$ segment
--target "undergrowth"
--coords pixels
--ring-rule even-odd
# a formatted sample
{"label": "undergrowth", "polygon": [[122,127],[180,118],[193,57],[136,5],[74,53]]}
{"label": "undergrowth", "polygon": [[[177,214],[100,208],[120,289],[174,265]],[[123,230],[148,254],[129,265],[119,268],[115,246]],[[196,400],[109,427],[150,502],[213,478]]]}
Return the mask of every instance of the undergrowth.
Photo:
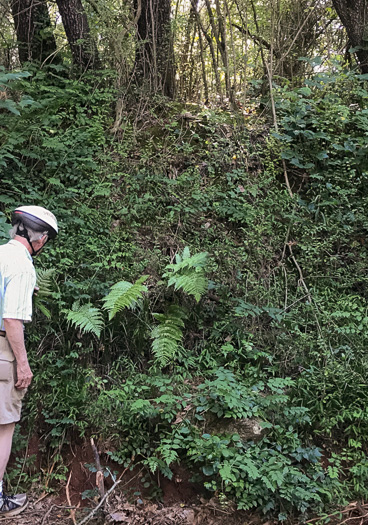
{"label": "undergrowth", "polygon": [[[258,508],[283,520],[294,513],[310,514],[353,499],[367,498],[367,362],[366,241],[368,92],[363,78],[336,65],[331,73],[321,73],[296,90],[279,89],[276,100],[281,129],[275,134],[259,118],[252,120],[216,109],[198,107],[195,122],[181,120],[179,103],[152,104],[145,114],[136,116],[134,107],[127,106],[119,131],[111,133],[114,92],[108,71],[82,81],[71,79],[60,65],[14,77],[3,71],[0,80],[6,90],[8,103],[2,106],[0,134],[1,195],[0,240],[5,243],[11,209],[20,204],[41,204],[53,210],[60,221],[60,237],[38,259],[44,291],[39,297],[32,327],[27,327],[34,382],[24,410],[23,432],[38,432],[43,446],[59,465],[55,481],[66,475],[61,452],[73,433],[82,436],[94,435],[110,444],[110,458],[127,465],[134,461],[170,477],[174,463],[186,464],[196,480],[223,500],[234,500],[240,509]],[[254,421],[260,429],[257,435],[244,437],[240,428],[245,420]],[[294,198],[285,190],[280,157],[286,161]],[[24,466],[22,483],[33,477]],[[8,479],[11,484],[19,469],[15,466]]]}

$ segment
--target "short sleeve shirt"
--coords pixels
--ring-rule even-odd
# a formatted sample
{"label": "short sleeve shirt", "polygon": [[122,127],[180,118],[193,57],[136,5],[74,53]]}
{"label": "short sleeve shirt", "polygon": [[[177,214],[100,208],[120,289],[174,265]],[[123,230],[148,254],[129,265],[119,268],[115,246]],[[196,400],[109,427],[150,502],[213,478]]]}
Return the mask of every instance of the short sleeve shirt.
{"label": "short sleeve shirt", "polygon": [[0,329],[4,331],[4,324],[3,320],[8,318],[21,320],[25,322],[31,321],[32,317],[32,298],[36,281],[36,273],[33,264],[32,258],[26,247],[21,243],[13,239],[4,245],[0,246]]}

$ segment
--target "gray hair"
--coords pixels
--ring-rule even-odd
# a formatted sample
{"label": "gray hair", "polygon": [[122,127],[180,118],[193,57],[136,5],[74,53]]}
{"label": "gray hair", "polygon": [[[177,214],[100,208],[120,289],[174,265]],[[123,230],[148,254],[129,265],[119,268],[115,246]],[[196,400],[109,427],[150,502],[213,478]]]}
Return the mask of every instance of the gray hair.
{"label": "gray hair", "polygon": [[36,231],[30,228],[25,228],[23,224],[19,223],[18,223],[12,227],[9,232],[10,238],[14,239],[17,234],[18,229],[18,227],[20,231],[27,230],[30,242],[33,242],[41,239],[43,235],[48,235],[48,231]]}

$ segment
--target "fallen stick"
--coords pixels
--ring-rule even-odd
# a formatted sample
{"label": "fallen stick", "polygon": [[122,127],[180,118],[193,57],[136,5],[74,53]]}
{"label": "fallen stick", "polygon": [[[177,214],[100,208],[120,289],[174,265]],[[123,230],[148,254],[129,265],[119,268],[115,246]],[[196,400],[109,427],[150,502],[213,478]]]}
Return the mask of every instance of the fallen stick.
{"label": "fallen stick", "polygon": [[[72,475],[72,469],[71,469],[66,486],[66,495],[69,506],[72,507],[72,505],[70,497],[69,487]],[[74,525],[76,525],[75,510],[75,509],[69,511]]]}
{"label": "fallen stick", "polygon": [[51,505],[47,512],[45,514],[42,520],[41,525],[44,525],[45,524],[48,517],[51,513],[53,509],[55,506],[56,505]]}
{"label": "fallen stick", "polygon": [[87,523],[91,520],[107,499],[109,496],[116,488],[121,482],[121,480],[117,480],[114,484],[108,491],[105,495],[101,500],[98,505],[94,508],[90,514],[86,516],[83,520],[78,523],[77,525],[83,525]]}

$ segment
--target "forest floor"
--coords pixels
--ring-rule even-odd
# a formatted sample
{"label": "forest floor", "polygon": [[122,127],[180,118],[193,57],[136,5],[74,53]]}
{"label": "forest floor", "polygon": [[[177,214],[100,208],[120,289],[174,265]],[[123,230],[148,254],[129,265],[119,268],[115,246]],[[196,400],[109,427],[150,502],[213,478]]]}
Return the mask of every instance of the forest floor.
{"label": "forest floor", "polygon": [[[79,507],[70,508],[67,502],[61,503],[58,497],[52,496],[42,499],[32,493],[27,509],[20,515],[10,519],[0,518],[1,523],[15,525],[72,525],[111,525],[116,524],[147,525],[276,525],[280,521],[267,519],[253,512],[238,511],[230,507],[224,508],[214,499],[206,500],[202,499],[196,503],[188,503],[178,502],[166,505],[162,503],[154,503],[148,500],[138,504],[129,503],[121,493],[116,492],[106,501],[104,506],[96,511],[97,506]],[[364,525],[368,523],[367,505],[360,506],[355,501],[340,513],[336,512],[329,517],[320,518],[316,517],[307,521],[296,519],[283,522],[289,525],[305,524],[311,523],[315,524],[328,523],[332,525]]]}
{"label": "forest floor", "polygon": [[[128,503],[120,494],[116,494],[110,498],[103,510],[99,509],[92,517],[93,507],[87,507],[69,510],[67,503],[63,505],[58,504],[57,498],[52,497],[39,501],[31,495],[28,508],[20,515],[13,518],[0,520],[7,524],[20,525],[54,525],[87,523],[93,525],[131,524],[136,525],[221,525],[226,521],[226,525],[259,525],[266,522],[254,516],[252,518],[243,512],[226,509],[222,509],[217,503],[210,501],[197,504],[176,503],[171,505],[166,505],[149,502],[144,502],[140,505]],[[267,524],[277,523],[268,521]]]}

